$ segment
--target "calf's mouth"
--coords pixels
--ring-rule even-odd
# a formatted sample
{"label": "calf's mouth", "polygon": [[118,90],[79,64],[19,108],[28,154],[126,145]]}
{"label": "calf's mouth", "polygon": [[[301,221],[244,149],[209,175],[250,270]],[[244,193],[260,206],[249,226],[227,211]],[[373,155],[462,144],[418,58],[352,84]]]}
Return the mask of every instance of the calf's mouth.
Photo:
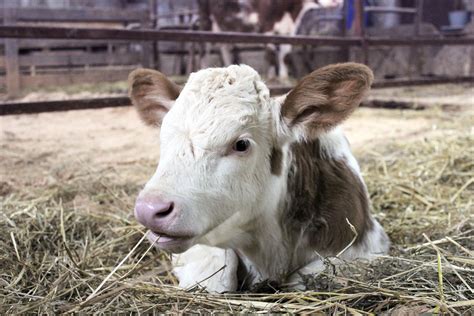
{"label": "calf's mouth", "polygon": [[184,251],[188,249],[192,244],[193,236],[179,235],[172,235],[160,232],[150,231],[147,232],[147,237],[150,242],[155,245],[159,248],[165,250],[175,253],[179,253]]}

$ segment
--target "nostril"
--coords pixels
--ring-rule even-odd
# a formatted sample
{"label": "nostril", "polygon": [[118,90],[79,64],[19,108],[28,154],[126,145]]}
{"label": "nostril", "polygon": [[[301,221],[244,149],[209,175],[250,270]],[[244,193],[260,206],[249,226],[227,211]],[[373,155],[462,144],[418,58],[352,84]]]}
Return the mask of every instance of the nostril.
{"label": "nostril", "polygon": [[175,203],[171,202],[166,209],[164,208],[155,214],[155,217],[162,218],[167,216],[172,213],[172,212],[174,208],[174,204]]}

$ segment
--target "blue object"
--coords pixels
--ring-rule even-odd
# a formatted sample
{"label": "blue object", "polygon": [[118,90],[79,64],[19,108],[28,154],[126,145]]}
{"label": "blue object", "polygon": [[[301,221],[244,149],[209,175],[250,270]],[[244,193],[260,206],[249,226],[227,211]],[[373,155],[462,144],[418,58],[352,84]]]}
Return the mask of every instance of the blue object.
{"label": "blue object", "polygon": [[[355,18],[355,0],[347,0],[347,8],[345,13],[346,15],[346,29],[349,30],[351,29],[353,22]],[[368,13],[364,13],[364,26],[368,26],[369,24],[369,15]],[[369,5],[369,0],[364,0],[362,5],[366,6]]]}
{"label": "blue object", "polygon": [[354,6],[354,0],[347,0],[347,8],[345,13],[346,15],[346,28],[347,30],[351,29],[355,13]]}

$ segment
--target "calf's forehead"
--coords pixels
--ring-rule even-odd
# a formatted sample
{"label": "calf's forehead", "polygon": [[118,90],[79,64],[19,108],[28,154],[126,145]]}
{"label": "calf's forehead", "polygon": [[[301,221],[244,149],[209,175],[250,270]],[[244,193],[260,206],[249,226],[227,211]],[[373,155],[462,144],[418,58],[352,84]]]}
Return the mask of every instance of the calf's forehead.
{"label": "calf's forehead", "polygon": [[268,90],[261,80],[258,74],[251,67],[234,65],[226,68],[209,68],[192,74],[183,89],[175,104],[169,113],[167,118],[163,124],[163,129],[169,125],[192,132],[209,132],[225,129],[230,132],[251,127],[258,125],[267,112],[265,102],[268,97]]}

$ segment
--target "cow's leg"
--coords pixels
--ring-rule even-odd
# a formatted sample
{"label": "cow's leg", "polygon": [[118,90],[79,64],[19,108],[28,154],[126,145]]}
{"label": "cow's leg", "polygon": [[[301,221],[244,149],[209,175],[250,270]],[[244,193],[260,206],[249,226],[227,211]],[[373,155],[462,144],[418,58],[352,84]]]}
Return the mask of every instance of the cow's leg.
{"label": "cow's leg", "polygon": [[183,253],[174,255],[172,259],[173,267],[173,272],[179,281],[179,286],[183,288],[189,288],[198,285],[206,288],[206,290],[212,293],[221,293],[237,290],[237,271],[239,259],[233,250],[219,248],[202,245],[195,245]]}
{"label": "cow's leg", "polygon": [[292,274],[287,278],[286,283],[288,289],[293,290],[300,290],[302,291],[307,289],[303,281],[303,276],[308,275],[314,275],[323,272],[325,269],[325,265],[322,259],[315,259],[308,264]]}
{"label": "cow's leg", "polygon": [[224,45],[220,45],[220,49],[223,62],[223,66],[228,66],[234,63],[233,62],[233,61],[231,49],[230,45],[226,44],[222,44]]}
{"label": "cow's leg", "polygon": [[277,62],[278,64],[277,51],[276,46],[273,44],[267,44],[266,48],[265,49],[265,61],[267,65],[267,77],[268,79],[272,79],[276,78],[277,74]]}
{"label": "cow's leg", "polygon": [[[233,60],[232,56],[231,47],[226,44],[222,44],[224,45],[220,45],[220,51],[222,59],[223,65],[224,66],[228,66],[232,64],[233,64]],[[202,69],[205,68],[211,67],[213,66],[211,61],[212,55],[211,57],[212,44],[210,43],[205,43],[204,46],[204,56],[201,60],[201,65],[200,65]]]}
{"label": "cow's leg", "polygon": [[205,43],[201,46],[202,48],[202,53],[200,66],[201,68],[202,69],[210,67],[211,63],[211,56],[212,44],[210,43]]}
{"label": "cow's leg", "polygon": [[278,52],[278,67],[279,71],[278,76],[279,74],[279,79],[284,81],[288,81],[288,68],[285,62],[285,58],[291,51],[291,45],[287,44],[282,44],[284,45],[280,45]]}

